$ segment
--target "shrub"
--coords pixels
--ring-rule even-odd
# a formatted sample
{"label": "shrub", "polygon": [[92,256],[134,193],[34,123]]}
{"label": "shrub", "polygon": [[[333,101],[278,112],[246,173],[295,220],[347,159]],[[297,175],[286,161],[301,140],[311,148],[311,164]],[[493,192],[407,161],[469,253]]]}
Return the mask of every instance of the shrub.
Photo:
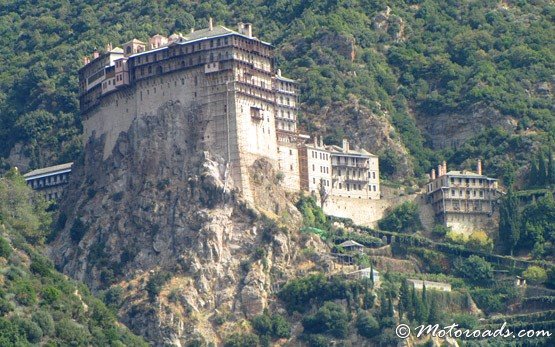
{"label": "shrub", "polygon": [[330,346],[330,341],[328,340],[330,339],[325,336],[317,334],[309,334],[303,336],[307,343],[309,347],[326,347]]}
{"label": "shrub", "polygon": [[51,316],[47,311],[43,310],[40,310],[33,313],[32,317],[32,321],[36,323],[42,330],[43,334],[47,336],[51,336],[55,331],[54,321]]}
{"label": "shrub", "polygon": [[396,207],[388,213],[385,217],[378,221],[379,229],[397,232],[415,232],[421,228],[421,223],[418,210],[418,206],[412,202],[404,202],[404,203]]}
{"label": "shrub", "polygon": [[267,335],[271,334],[272,330],[272,324],[270,316],[266,314],[265,314],[254,317],[252,321],[252,325],[259,335]]}
{"label": "shrub", "polygon": [[493,269],[491,265],[485,259],[475,255],[471,255],[468,259],[463,260],[462,258],[455,259],[454,266],[455,273],[461,277],[469,279],[472,283],[476,284],[487,285],[491,284],[493,277]]}
{"label": "shrub", "polygon": [[50,276],[53,266],[51,262],[45,258],[40,256],[37,256],[33,257],[32,262],[30,266],[30,269],[33,273],[46,277]]}
{"label": "shrub", "polygon": [[23,305],[29,306],[35,304],[37,300],[35,290],[30,282],[26,280],[18,280],[14,285],[13,290],[15,294],[15,298],[17,302]]}
{"label": "shrub", "polygon": [[297,203],[296,206],[303,216],[304,225],[308,227],[314,227],[319,229],[328,230],[330,227],[330,223],[327,219],[323,211],[317,204],[313,197],[302,196]]}
{"label": "shrub", "polygon": [[32,343],[39,343],[43,335],[43,332],[39,325],[32,321],[28,320],[21,319],[17,319],[16,321],[23,330],[25,333],[27,340]]}
{"label": "shrub", "polygon": [[372,338],[378,335],[380,331],[380,327],[378,322],[370,313],[363,312],[358,315],[356,324],[357,330],[360,335],[368,338]]}
{"label": "shrub", "polygon": [[274,315],[270,316],[265,313],[265,314],[257,316],[253,318],[252,323],[253,327],[259,335],[266,335],[270,336],[274,338],[286,338],[290,336],[291,325],[283,316],[279,315]]}
{"label": "shrub", "polygon": [[167,281],[171,278],[171,274],[164,272],[157,272],[150,277],[147,283],[145,288],[148,294],[149,299],[153,302],[158,295]]}
{"label": "shrub", "polygon": [[446,236],[447,233],[451,231],[451,228],[440,224],[435,224],[432,230],[432,234],[438,237],[442,237]]}
{"label": "shrub", "polygon": [[326,333],[339,338],[347,337],[349,321],[349,317],[342,306],[332,302],[326,302],[315,314],[305,317],[302,322],[305,332],[310,333]]}
{"label": "shrub", "polygon": [[548,277],[546,271],[542,268],[538,266],[529,266],[522,274],[525,279],[529,282],[533,284],[540,284],[546,282]]}
{"label": "shrub", "polygon": [[239,333],[234,333],[225,340],[224,347],[257,347],[259,343],[259,339],[257,335],[250,333],[241,334]]}
{"label": "shrub", "polygon": [[66,345],[89,345],[90,334],[88,330],[83,326],[72,321],[68,319],[63,319],[56,324],[56,336]]}
{"label": "shrub", "polygon": [[73,241],[77,243],[81,241],[83,237],[86,233],[88,228],[85,224],[80,218],[76,218],[70,229],[70,236]]}
{"label": "shrub", "polygon": [[279,315],[273,315],[272,318],[272,336],[276,338],[289,338],[291,335],[291,325],[283,316]]}
{"label": "shrub", "polygon": [[119,286],[112,286],[104,293],[103,298],[104,301],[108,307],[112,308],[117,310],[122,305],[123,301],[123,288]]}
{"label": "shrub", "polygon": [[42,289],[41,295],[43,300],[46,304],[50,305],[57,301],[61,296],[62,295],[61,291],[56,288],[53,286],[47,286]]}
{"label": "shrub", "polygon": [[6,258],[6,259],[10,257],[13,251],[9,243],[5,238],[1,237],[0,238],[0,257]]}

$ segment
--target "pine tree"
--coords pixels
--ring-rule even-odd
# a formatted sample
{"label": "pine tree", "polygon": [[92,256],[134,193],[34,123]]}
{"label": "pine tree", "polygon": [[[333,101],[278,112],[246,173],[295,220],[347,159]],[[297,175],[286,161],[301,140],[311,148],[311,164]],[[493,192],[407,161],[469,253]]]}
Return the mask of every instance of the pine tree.
{"label": "pine tree", "polygon": [[506,250],[512,255],[520,237],[520,214],[518,208],[518,200],[510,187],[506,195],[502,200],[500,207],[499,237],[502,241]]}
{"label": "pine tree", "polygon": [[542,152],[541,151],[538,155],[538,185],[542,187],[546,185],[547,183],[547,170],[546,166],[545,159]]}
{"label": "pine tree", "polygon": [[553,153],[550,153],[549,157],[548,158],[548,184],[551,185],[555,185],[555,162],[553,159]]}

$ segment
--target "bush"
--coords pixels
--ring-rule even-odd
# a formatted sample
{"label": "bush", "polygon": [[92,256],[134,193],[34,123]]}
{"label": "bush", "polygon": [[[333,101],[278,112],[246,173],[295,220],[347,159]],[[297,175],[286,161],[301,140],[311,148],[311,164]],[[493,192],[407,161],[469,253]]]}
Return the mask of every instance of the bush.
{"label": "bush", "polygon": [[26,280],[18,280],[14,285],[13,289],[15,296],[16,301],[22,305],[30,306],[36,303],[37,299],[35,290],[30,282]]}
{"label": "bush", "polygon": [[266,335],[270,336],[274,338],[288,338],[290,335],[291,326],[289,322],[282,316],[277,314],[270,316],[265,313],[265,314],[254,317],[252,321],[253,328],[255,329],[258,334],[263,336]]}
{"label": "bush", "polygon": [[56,288],[53,286],[47,286],[42,289],[41,295],[43,300],[46,304],[50,305],[57,301],[61,296],[62,295],[61,291]]}
{"label": "bush", "polygon": [[51,316],[47,311],[43,310],[40,310],[35,312],[32,316],[32,321],[36,323],[42,330],[43,334],[47,336],[51,336],[55,331],[54,321]]}
{"label": "bush", "polygon": [[344,299],[351,296],[356,287],[360,287],[360,283],[348,282],[344,279],[336,276],[331,278],[329,281],[321,274],[315,274],[292,280],[287,283],[277,295],[285,304],[289,311],[293,311],[306,312],[310,307],[311,303],[319,303],[327,300]]}
{"label": "bush", "polygon": [[454,231],[450,231],[446,234],[446,238],[450,243],[462,245],[470,249],[486,252],[491,252],[493,249],[493,241],[484,231],[478,230],[480,231],[475,231],[468,236],[468,237],[463,234]]}
{"label": "bush", "polygon": [[317,204],[313,197],[302,196],[297,203],[296,206],[303,216],[304,225],[308,227],[312,227],[324,230],[329,230],[330,224],[325,215],[323,211]]}
{"label": "bush", "polygon": [[83,326],[72,321],[68,319],[63,319],[56,324],[56,336],[63,342],[67,345],[89,345],[90,334],[88,330]]}
{"label": "bush", "polygon": [[538,266],[530,266],[523,272],[522,276],[529,282],[533,284],[541,284],[547,281],[548,275],[547,277],[547,272],[542,268]]}
{"label": "bush", "polygon": [[358,315],[356,325],[358,333],[362,336],[368,338],[372,338],[378,335],[380,331],[380,327],[378,322],[370,313],[363,312]]}
{"label": "bush", "polygon": [[16,320],[16,321],[23,330],[25,333],[27,340],[32,343],[39,343],[43,335],[43,332],[39,325],[32,321],[21,319]]}
{"label": "bush", "polygon": [[421,229],[421,223],[419,215],[418,206],[412,202],[404,202],[404,203],[396,207],[388,213],[385,217],[378,221],[379,229],[397,232],[414,232]]}
{"label": "bush", "polygon": [[40,256],[37,256],[33,257],[32,262],[30,266],[30,269],[33,273],[46,277],[50,276],[53,266],[51,262],[45,258]]}
{"label": "bush", "polygon": [[451,228],[440,224],[435,224],[432,230],[432,234],[435,236],[439,237],[443,237],[446,236],[447,233],[451,231]]}
{"label": "bush", "polygon": [[492,283],[493,277],[493,267],[485,259],[475,255],[471,255],[468,259],[457,258],[453,264],[455,272],[458,276],[469,279],[473,284],[488,285]]}
{"label": "bush", "polygon": [[76,218],[70,229],[70,236],[73,242],[79,243],[82,239],[86,233],[88,228],[85,224],[80,218]]}
{"label": "bush", "polygon": [[171,277],[170,273],[162,272],[157,272],[150,277],[147,283],[145,288],[148,294],[150,301],[154,301],[162,289],[165,284]]}
{"label": "bush", "polygon": [[259,339],[257,335],[250,333],[241,334],[239,333],[234,333],[225,340],[224,347],[257,347],[259,344]]}
{"label": "bush", "polygon": [[342,306],[332,302],[326,302],[315,314],[305,317],[302,322],[305,332],[318,334],[319,333],[326,333],[338,338],[344,338],[347,336],[349,323],[349,315],[347,314]]}
{"label": "bush", "polygon": [[105,292],[103,296],[103,300],[106,304],[109,307],[116,310],[120,308],[123,302],[123,288],[119,286],[112,286]]}
{"label": "bush", "polygon": [[10,257],[13,251],[8,241],[2,237],[0,237],[0,257],[6,258],[6,259]]}

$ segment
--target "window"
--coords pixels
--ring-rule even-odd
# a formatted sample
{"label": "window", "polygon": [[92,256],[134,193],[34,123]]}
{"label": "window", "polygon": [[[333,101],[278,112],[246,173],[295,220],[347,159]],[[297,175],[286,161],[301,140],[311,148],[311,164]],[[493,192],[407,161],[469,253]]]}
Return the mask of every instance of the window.
{"label": "window", "polygon": [[314,172],[315,170],[315,165],[313,163],[312,168]]}

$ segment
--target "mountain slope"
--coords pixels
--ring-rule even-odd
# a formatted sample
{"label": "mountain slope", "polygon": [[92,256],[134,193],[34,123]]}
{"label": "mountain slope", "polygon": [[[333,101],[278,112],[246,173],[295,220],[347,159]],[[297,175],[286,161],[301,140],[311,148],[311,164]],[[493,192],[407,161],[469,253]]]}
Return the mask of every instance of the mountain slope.
{"label": "mountain slope", "polygon": [[[442,156],[457,164],[464,164],[466,160],[484,156],[486,170],[496,174],[503,173],[502,162],[510,159],[520,165],[527,165],[527,152],[553,147],[554,122],[553,118],[554,6],[551,1],[471,1],[393,0],[386,3],[375,0],[308,2],[298,1],[259,1],[155,2],[135,0],[123,3],[97,2],[91,5],[84,1],[70,2],[55,0],[36,6],[34,2],[6,2],[0,11],[1,53],[6,61],[0,69],[0,115],[3,126],[0,135],[6,139],[0,147],[0,155],[13,165],[34,167],[74,159],[80,147],[78,136],[80,129],[77,107],[77,72],[82,56],[109,43],[119,44],[135,37],[143,39],[152,34],[188,31],[191,26],[204,27],[209,16],[232,27],[239,20],[253,22],[256,35],[275,44],[278,51],[277,64],[289,75],[301,81],[303,108],[302,122],[307,130],[324,132],[330,142],[337,142],[343,135],[354,136],[355,142],[381,155],[385,174],[398,177],[427,172]],[[504,133],[502,141],[507,153],[491,153],[491,147],[497,146],[484,131],[498,126]],[[480,148],[462,145],[476,137],[486,144]],[[342,112],[353,104],[364,106],[356,112]],[[377,134],[370,126],[388,130]],[[333,114],[334,124],[325,114]],[[352,124],[366,125],[355,129]]]}
{"label": "mountain slope", "polygon": [[16,172],[12,171],[4,178],[0,179],[0,346],[24,346],[33,344],[60,345],[91,345],[95,346],[120,345],[147,346],[143,340],[131,334],[126,328],[116,321],[115,316],[101,301],[93,297],[85,285],[72,281],[55,270],[50,261],[41,254],[44,249],[40,246],[48,226],[48,214],[43,212],[44,205],[33,206],[28,202],[36,198],[23,180]]}

